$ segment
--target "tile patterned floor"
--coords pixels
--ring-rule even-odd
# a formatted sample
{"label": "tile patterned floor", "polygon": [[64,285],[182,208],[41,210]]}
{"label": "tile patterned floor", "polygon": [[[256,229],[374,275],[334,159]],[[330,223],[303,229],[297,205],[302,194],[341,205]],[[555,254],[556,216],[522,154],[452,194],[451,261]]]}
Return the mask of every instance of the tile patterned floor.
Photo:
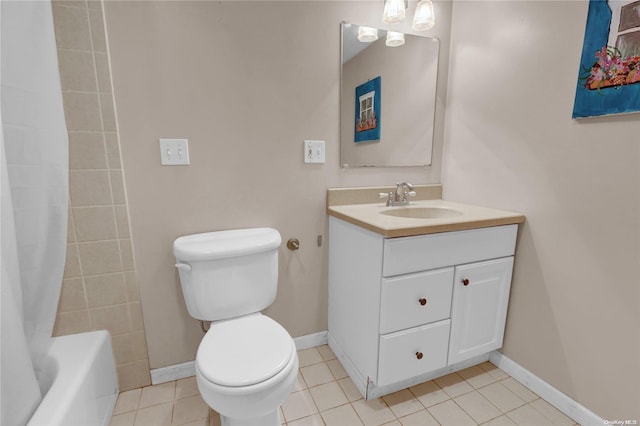
{"label": "tile patterned floor", "polygon": [[[526,426],[572,426],[576,423],[499,369],[487,362],[371,401],[363,399],[329,347],[325,345],[298,352],[300,363],[300,372],[293,392],[281,407],[283,424],[289,426],[379,426],[429,426],[433,425],[454,426],[478,425],[497,426],[517,425]],[[206,405],[199,395],[194,376],[172,382],[123,392],[119,395],[110,426],[219,426],[219,416]]]}

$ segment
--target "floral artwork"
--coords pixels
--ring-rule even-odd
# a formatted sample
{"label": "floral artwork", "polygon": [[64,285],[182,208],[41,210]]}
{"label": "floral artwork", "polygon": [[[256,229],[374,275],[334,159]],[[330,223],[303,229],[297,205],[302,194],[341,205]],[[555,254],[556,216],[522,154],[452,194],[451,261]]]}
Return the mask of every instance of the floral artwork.
{"label": "floral artwork", "polygon": [[585,86],[591,90],[596,90],[611,87],[616,87],[640,82],[640,73],[638,70],[640,59],[640,55],[625,58],[621,55],[619,50],[614,47],[608,46],[604,46],[600,51],[595,54],[597,61],[592,67],[588,76],[585,80]]}
{"label": "floral artwork", "polygon": [[633,112],[640,111],[640,83],[640,43],[640,1],[590,0],[581,61],[573,113],[574,118]]}
{"label": "floral artwork", "polygon": [[356,87],[355,92],[355,131],[354,142],[367,142],[380,140],[380,116],[381,94],[381,77],[379,76]]}

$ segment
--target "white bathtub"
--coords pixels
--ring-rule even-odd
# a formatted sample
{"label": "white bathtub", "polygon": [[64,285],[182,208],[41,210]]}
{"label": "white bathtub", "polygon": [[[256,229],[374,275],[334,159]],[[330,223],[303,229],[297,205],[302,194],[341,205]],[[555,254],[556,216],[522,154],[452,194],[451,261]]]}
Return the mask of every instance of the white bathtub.
{"label": "white bathtub", "polygon": [[55,338],[49,352],[45,373],[41,379],[44,381],[44,387],[49,389],[27,426],[105,426],[109,424],[118,393],[117,378],[109,333],[105,330],[58,337]]}

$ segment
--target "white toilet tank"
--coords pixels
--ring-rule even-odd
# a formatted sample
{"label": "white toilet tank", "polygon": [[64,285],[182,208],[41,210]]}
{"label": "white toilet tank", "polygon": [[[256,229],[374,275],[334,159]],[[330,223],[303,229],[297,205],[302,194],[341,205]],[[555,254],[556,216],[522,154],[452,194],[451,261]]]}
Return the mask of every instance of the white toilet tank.
{"label": "white toilet tank", "polygon": [[277,230],[269,228],[254,228],[203,233],[180,237],[174,241],[174,253],[186,304],[190,315],[198,320],[213,321],[230,318],[261,311],[273,303],[277,292],[278,270],[278,251],[281,241],[281,237]]}

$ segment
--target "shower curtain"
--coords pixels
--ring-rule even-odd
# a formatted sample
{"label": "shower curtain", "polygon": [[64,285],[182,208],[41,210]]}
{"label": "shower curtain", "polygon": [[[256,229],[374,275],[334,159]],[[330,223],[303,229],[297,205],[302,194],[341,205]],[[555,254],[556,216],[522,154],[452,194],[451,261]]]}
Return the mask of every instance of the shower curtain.
{"label": "shower curtain", "polygon": [[51,5],[49,1],[12,1],[2,0],[0,4],[0,138],[1,145],[0,156],[0,239],[1,315],[0,373],[1,425],[22,425],[26,423],[46,391],[38,380],[44,367],[45,356],[49,346],[60,292],[66,254],[66,239],[68,200],[68,140],[64,116]]}

